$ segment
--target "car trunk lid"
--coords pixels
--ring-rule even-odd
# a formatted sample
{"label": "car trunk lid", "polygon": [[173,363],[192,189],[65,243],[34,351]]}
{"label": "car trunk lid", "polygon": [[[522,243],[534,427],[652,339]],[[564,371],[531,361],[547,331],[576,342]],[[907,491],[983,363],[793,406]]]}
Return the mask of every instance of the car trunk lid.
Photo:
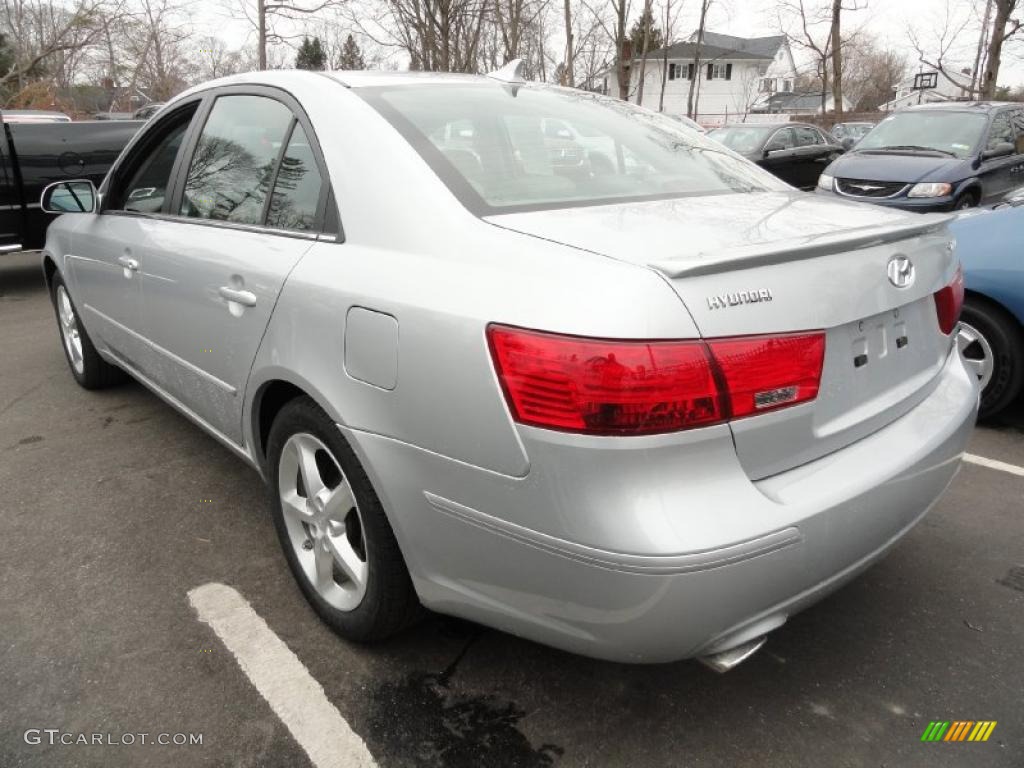
{"label": "car trunk lid", "polygon": [[[939,330],[933,295],[950,281],[956,266],[945,216],[909,214],[792,193],[763,193],[576,208],[554,212],[516,213],[489,218],[490,223],[652,268],[662,274],[684,303],[703,337],[716,338],[820,330],[826,333],[826,347],[819,393],[815,401],[730,422],[739,459],[752,479],[762,478],[805,463],[858,440],[904,414],[932,390],[952,344]],[[899,288],[888,277],[889,262],[895,257],[905,257],[914,267],[914,281]]]}

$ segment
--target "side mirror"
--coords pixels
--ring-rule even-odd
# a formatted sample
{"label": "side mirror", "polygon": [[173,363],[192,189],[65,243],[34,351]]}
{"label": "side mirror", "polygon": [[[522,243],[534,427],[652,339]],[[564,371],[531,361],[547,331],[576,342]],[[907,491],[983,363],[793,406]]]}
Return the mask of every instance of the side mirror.
{"label": "side mirror", "polygon": [[785,151],[785,147],[779,144],[772,144],[764,148],[764,157],[768,157],[773,154]]}
{"label": "side mirror", "polygon": [[1001,142],[994,147],[983,151],[981,157],[983,160],[993,158],[1006,156],[1014,154],[1015,150],[1014,145],[1008,142]]}
{"label": "side mirror", "polygon": [[71,180],[52,183],[46,186],[42,193],[40,203],[41,208],[44,212],[56,214],[71,213],[93,213],[96,207],[97,191],[92,181],[86,180]]}
{"label": "side mirror", "polygon": [[855,139],[852,137],[847,137],[842,139],[840,143],[844,150],[849,150],[855,143]]}

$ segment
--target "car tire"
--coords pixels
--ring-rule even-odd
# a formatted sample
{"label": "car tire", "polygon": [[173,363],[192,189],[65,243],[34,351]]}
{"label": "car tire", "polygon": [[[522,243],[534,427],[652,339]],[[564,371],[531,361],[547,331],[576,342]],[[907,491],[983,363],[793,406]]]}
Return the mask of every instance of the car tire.
{"label": "car tire", "polygon": [[105,361],[98,353],[82,322],[62,276],[55,271],[51,280],[51,298],[54,308],[64,353],[72,374],[78,384],[84,388],[91,390],[105,388],[120,383],[126,379],[126,374],[119,368]]}
{"label": "car tire", "polygon": [[360,643],[390,637],[416,620],[422,611],[400,549],[379,499],[356,456],[332,420],[313,400],[302,396],[286,404],[275,418],[268,437],[267,451],[273,521],[288,564],[303,593],[320,617],[341,636]]}
{"label": "car tire", "polygon": [[969,369],[975,373],[983,384],[980,404],[979,419],[987,419],[995,416],[1015,400],[1024,386],[1024,336],[1015,320],[1001,309],[983,301],[968,299],[963,309],[957,341]]}
{"label": "car tire", "polygon": [[960,195],[956,200],[953,207],[954,211],[964,210],[976,207],[979,205],[979,197],[975,192],[969,191]]}

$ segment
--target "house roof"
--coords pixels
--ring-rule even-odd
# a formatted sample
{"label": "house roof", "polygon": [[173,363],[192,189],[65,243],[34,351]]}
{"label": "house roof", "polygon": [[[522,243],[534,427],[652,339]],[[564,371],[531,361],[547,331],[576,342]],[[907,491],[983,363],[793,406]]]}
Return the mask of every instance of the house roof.
{"label": "house roof", "polygon": [[779,35],[754,38],[745,38],[705,31],[704,36],[704,44],[723,49],[750,54],[751,57],[773,59],[777,54],[779,49],[786,40],[785,36]]}
{"label": "house roof", "polygon": [[815,92],[778,92],[771,95],[767,100],[767,106],[769,110],[790,110],[815,111],[821,107],[821,91]]}
{"label": "house roof", "polygon": [[[701,59],[708,61],[718,59],[743,60],[773,60],[786,39],[784,35],[748,39],[705,31],[700,53]],[[694,32],[690,40],[673,44],[668,47],[668,59],[695,59],[697,50]],[[664,48],[647,53],[647,58],[661,59],[665,56]]]}

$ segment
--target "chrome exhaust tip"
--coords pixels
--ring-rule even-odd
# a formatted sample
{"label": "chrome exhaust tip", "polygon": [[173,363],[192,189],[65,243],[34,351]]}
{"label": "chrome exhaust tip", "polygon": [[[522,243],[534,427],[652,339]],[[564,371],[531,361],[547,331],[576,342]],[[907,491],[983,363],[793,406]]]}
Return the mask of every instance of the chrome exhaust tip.
{"label": "chrome exhaust tip", "polygon": [[767,638],[765,634],[724,651],[704,656],[698,657],[698,661],[719,673],[727,672],[749,658],[763,646]]}

